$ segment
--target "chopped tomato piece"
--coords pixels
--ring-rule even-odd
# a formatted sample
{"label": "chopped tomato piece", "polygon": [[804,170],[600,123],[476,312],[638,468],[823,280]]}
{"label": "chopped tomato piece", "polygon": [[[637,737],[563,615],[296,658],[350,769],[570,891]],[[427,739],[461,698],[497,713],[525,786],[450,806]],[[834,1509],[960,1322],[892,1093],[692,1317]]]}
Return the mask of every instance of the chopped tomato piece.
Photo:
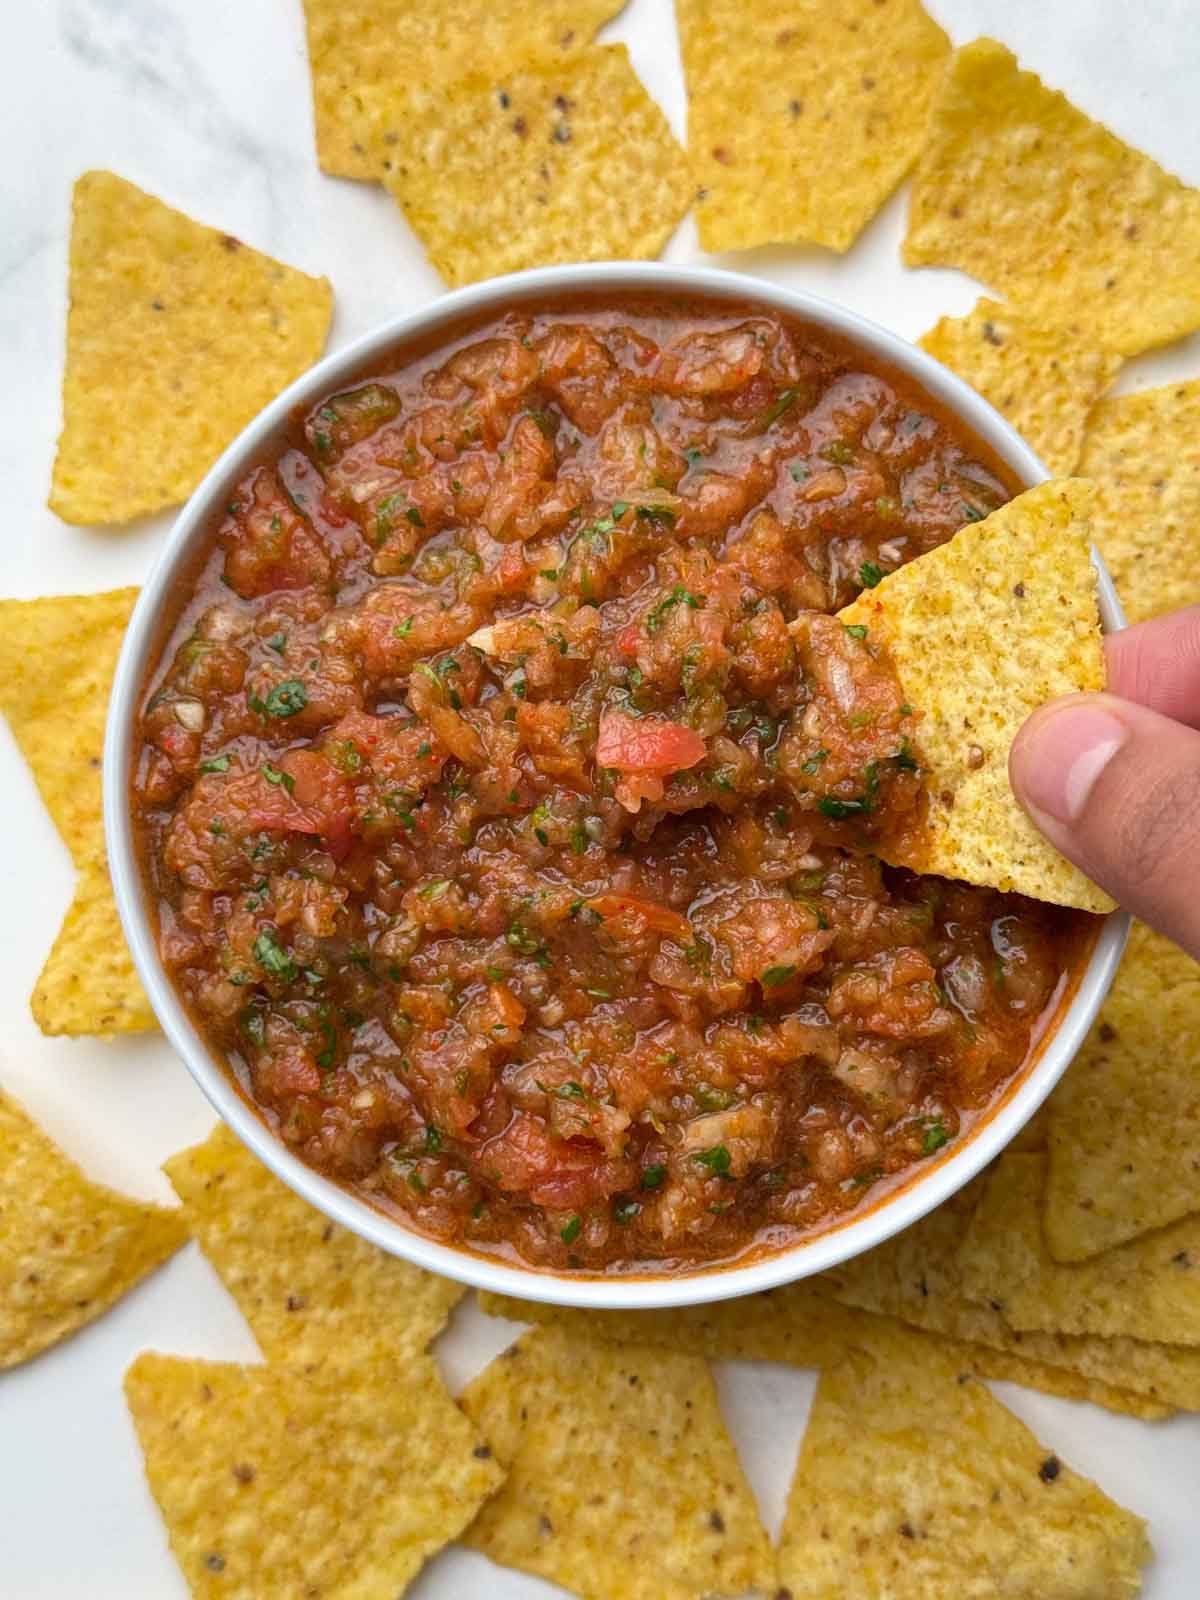
{"label": "chopped tomato piece", "polygon": [[704,759],[707,751],[704,739],[692,729],[682,724],[649,717],[638,719],[617,711],[606,711],[601,718],[595,758],[600,766],[627,772],[667,774],[691,768]]}
{"label": "chopped tomato piece", "polygon": [[689,920],[668,907],[641,897],[614,892],[607,892],[590,899],[587,905],[618,932],[627,928],[635,935],[644,928],[667,935],[676,940],[690,945],[693,941],[693,932]]}

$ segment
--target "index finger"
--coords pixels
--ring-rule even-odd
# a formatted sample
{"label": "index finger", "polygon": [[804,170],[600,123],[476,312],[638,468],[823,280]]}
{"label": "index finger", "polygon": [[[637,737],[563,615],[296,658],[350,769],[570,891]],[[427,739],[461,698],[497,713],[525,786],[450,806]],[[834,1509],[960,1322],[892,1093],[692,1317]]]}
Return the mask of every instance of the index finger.
{"label": "index finger", "polygon": [[1151,708],[1162,715],[1193,728],[1200,728],[1200,604],[1141,623],[1104,639],[1110,693]]}

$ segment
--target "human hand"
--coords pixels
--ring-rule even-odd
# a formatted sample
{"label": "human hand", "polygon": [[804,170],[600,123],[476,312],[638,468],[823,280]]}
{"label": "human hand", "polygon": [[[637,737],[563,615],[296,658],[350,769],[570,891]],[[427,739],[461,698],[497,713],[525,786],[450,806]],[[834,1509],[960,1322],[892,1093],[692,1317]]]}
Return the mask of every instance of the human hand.
{"label": "human hand", "polygon": [[1064,854],[1131,911],[1200,960],[1200,604],[1135,626],[1105,639],[1109,687],[1107,693],[1070,695],[1040,709],[1024,724],[1010,752],[1009,771],[1015,793],[1039,829]]}

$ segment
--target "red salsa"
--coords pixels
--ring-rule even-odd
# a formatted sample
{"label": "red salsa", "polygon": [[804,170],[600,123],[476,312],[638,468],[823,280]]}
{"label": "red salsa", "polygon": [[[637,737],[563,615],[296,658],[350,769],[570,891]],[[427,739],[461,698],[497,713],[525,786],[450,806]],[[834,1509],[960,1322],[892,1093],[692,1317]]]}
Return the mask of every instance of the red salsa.
{"label": "red salsa", "polygon": [[920,722],[877,643],[832,615],[861,590],[1008,499],[1015,489],[972,437],[913,385],[824,334],[746,306],[646,297],[572,302],[471,327],[433,350],[413,351],[314,406],[231,494],[145,693],[133,797],[166,965],[202,1030],[283,1141],[302,1158],[433,1237],[559,1269],[685,1268],[783,1244],[848,1211],[961,1136],[1017,1072],[1080,956],[1086,919],[1031,901],[887,868],[874,851],[921,816]]}

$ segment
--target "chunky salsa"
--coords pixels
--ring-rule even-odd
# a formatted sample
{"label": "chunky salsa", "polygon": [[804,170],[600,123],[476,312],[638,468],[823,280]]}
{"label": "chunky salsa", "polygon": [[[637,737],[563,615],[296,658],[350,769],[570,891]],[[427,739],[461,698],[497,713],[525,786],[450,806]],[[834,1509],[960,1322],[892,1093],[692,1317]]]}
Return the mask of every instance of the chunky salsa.
{"label": "chunky salsa", "polygon": [[1080,952],[1080,919],[1032,901],[886,868],[874,852],[884,836],[921,818],[920,721],[877,643],[832,615],[861,590],[1011,497],[1012,487],[975,441],[913,385],[812,328],[730,304],[637,297],[514,313],[395,362],[316,404],[232,493],[145,696],[133,796],[167,969],[245,1092],[296,1154],[436,1238],[558,1269],[682,1268],[792,1241],[951,1144],[1019,1069]]}

